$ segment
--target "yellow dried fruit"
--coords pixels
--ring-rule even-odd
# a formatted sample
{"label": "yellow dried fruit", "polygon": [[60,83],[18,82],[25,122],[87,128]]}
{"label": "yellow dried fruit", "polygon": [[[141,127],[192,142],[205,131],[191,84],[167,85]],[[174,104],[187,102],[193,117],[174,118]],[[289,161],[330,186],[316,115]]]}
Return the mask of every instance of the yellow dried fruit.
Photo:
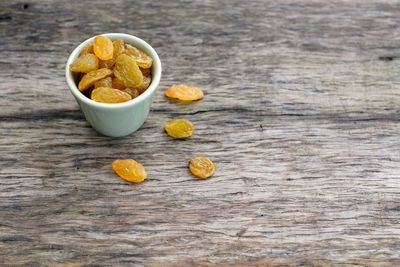
{"label": "yellow dried fruit", "polygon": [[189,161],[189,168],[192,174],[197,177],[201,179],[206,179],[213,175],[215,171],[215,166],[211,160],[206,157],[196,157]]}
{"label": "yellow dried fruit", "polygon": [[113,41],[113,56],[111,59],[107,60],[99,60],[99,68],[107,68],[112,69],[115,63],[117,56],[125,52],[125,48],[124,43],[122,39],[118,39],[118,40]]}
{"label": "yellow dried fruit", "polygon": [[142,73],[144,75],[142,76],[151,77],[151,75],[152,69],[150,68],[145,69],[141,68],[140,69]]}
{"label": "yellow dried fruit", "polygon": [[113,58],[115,58],[116,59],[119,55],[125,53],[125,45],[123,40],[122,39],[118,39],[114,41],[113,42],[113,49],[114,47]]}
{"label": "yellow dried fruit", "polygon": [[193,101],[202,99],[204,96],[204,94],[202,90],[196,87],[179,84],[175,84],[177,85],[173,85],[167,89],[166,88],[165,94],[167,97],[172,98],[178,99],[184,101]]}
{"label": "yellow dried fruit", "polygon": [[147,178],[147,174],[145,169],[143,165],[136,161],[132,159],[117,159],[119,160],[115,160],[112,164],[112,167],[116,174],[123,179],[129,182],[138,183],[142,182]]}
{"label": "yellow dried fruit", "polygon": [[164,125],[164,128],[167,134],[173,138],[178,139],[182,139],[187,138],[192,136],[194,129],[194,125],[189,121],[185,119],[177,119],[169,121]]}
{"label": "yellow dried fruit", "polygon": [[125,55],[127,54],[122,54],[117,57],[114,69],[114,74],[117,79],[122,82],[122,84],[126,87],[135,87],[140,86],[143,80],[143,76],[136,62],[132,57]]}
{"label": "yellow dried fruit", "polygon": [[102,69],[95,70],[88,73],[83,76],[79,83],[78,87],[81,92],[87,89],[91,86],[95,84],[94,83],[111,75],[112,75],[112,71],[106,68],[102,68]]}
{"label": "yellow dried fruit", "polygon": [[71,65],[70,63],[69,69],[74,72],[78,72],[87,73],[94,70],[98,69],[99,64],[98,59],[94,54],[86,54],[82,55],[75,60]]}
{"label": "yellow dried fruit", "polygon": [[151,82],[151,78],[149,77],[144,76],[143,79],[142,83],[138,86],[134,88],[140,92],[138,93],[143,93],[149,86]]}
{"label": "yellow dried fruit", "polygon": [[82,50],[80,54],[80,56],[91,53],[91,54],[95,53],[93,51],[93,45],[91,44],[87,45],[82,49]]}
{"label": "yellow dried fruit", "polygon": [[133,88],[127,87],[129,88],[125,88],[123,91],[129,94],[132,98],[133,99],[140,95],[140,93],[134,88]]}
{"label": "yellow dried fruit", "polygon": [[113,58],[109,60],[99,60],[99,68],[105,68],[112,69],[115,63],[115,59]]}
{"label": "yellow dried fruit", "polygon": [[139,67],[144,68],[142,69],[147,69],[151,67],[153,62],[152,58],[146,54],[146,53],[139,49],[128,44],[125,45],[126,50],[125,53],[130,56],[134,58]]}
{"label": "yellow dried fruit", "polygon": [[107,37],[103,36],[97,36],[94,38],[93,45],[93,49],[95,54],[99,59],[104,60],[109,60],[113,58],[113,44],[111,40]]}
{"label": "yellow dried fruit", "polygon": [[107,87],[111,88],[112,86],[112,79],[111,77],[107,77],[107,78],[102,79],[96,82],[95,81],[94,88],[103,87]]}
{"label": "yellow dried fruit", "polygon": [[132,99],[132,97],[127,93],[123,91],[116,89],[105,87],[99,87],[95,89],[94,89],[91,94],[91,99],[97,102],[104,103],[120,103],[128,101]]}
{"label": "yellow dried fruit", "polygon": [[118,80],[118,79],[114,77],[112,80],[112,88],[113,88],[117,89],[122,90],[126,88],[122,83],[122,82]]}

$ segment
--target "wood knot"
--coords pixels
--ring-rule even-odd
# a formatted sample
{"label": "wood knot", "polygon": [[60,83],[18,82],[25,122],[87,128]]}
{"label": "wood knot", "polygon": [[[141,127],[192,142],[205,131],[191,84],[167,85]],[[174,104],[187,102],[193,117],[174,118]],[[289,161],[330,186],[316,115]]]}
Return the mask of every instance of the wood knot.
{"label": "wood knot", "polygon": [[22,5],[22,8],[25,10],[29,8],[29,4],[26,3]]}
{"label": "wood knot", "polygon": [[388,61],[386,62],[394,60],[394,57],[392,56],[381,56],[377,59],[384,61]]}
{"label": "wood knot", "polygon": [[0,14],[0,21],[5,21],[12,20],[12,17],[10,15],[6,14]]}

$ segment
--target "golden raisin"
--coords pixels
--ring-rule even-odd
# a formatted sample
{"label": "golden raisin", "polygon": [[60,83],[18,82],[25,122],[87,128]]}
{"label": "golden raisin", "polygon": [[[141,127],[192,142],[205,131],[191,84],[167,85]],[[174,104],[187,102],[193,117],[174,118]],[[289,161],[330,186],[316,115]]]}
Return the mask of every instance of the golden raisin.
{"label": "golden raisin", "polygon": [[115,63],[115,59],[113,58],[109,60],[99,60],[99,68],[105,68],[112,69]]}
{"label": "golden raisin", "polygon": [[125,53],[130,56],[134,58],[140,68],[147,69],[151,67],[153,62],[152,58],[146,54],[146,53],[139,49],[128,44],[125,45],[126,50]]}
{"label": "golden raisin", "polygon": [[104,36],[97,36],[94,38],[93,45],[93,49],[95,54],[99,59],[104,60],[109,60],[113,58],[113,45],[112,41],[108,38]]}
{"label": "golden raisin", "polygon": [[142,72],[143,76],[150,77],[151,75],[151,70],[152,72],[151,68],[147,68],[147,69],[140,68],[141,72]]}
{"label": "golden raisin", "polygon": [[167,89],[166,88],[165,95],[170,98],[173,98],[185,101],[191,101],[198,100],[202,99],[204,95],[202,90],[196,87],[179,84],[175,84],[177,85],[173,85]]}
{"label": "golden raisin", "polygon": [[82,49],[82,50],[80,54],[80,56],[91,53],[91,54],[95,53],[93,51],[93,45],[91,44],[87,45]]}
{"label": "golden raisin", "polygon": [[122,82],[122,84],[126,87],[135,87],[140,86],[143,80],[143,76],[138,66],[133,58],[126,55],[127,54],[122,54],[117,57],[114,69],[114,74],[117,79]]}
{"label": "golden raisin", "polygon": [[112,86],[112,79],[111,77],[107,77],[107,78],[102,79],[96,82],[95,81],[94,88],[103,87],[107,87],[111,88]]}
{"label": "golden raisin", "polygon": [[132,97],[127,93],[120,90],[106,87],[99,87],[95,89],[94,89],[91,94],[91,99],[97,102],[104,103],[120,103],[128,101],[132,99]]}
{"label": "golden raisin", "polygon": [[107,60],[99,60],[99,68],[107,68],[111,69],[114,66],[117,56],[125,52],[125,50],[124,43],[122,39],[118,39],[118,40],[113,41],[113,56],[111,59]]}
{"label": "golden raisin", "polygon": [[176,119],[168,122],[164,125],[164,128],[167,134],[172,137],[176,139],[182,139],[187,138],[192,136],[194,129],[194,125],[189,121],[185,119]]}
{"label": "golden raisin", "polygon": [[114,41],[113,42],[113,49],[114,47],[113,58],[115,58],[116,59],[119,55],[125,53],[125,45],[123,40],[122,39],[118,39]]}
{"label": "golden raisin", "polygon": [[75,60],[69,67],[71,71],[76,72],[88,73],[89,72],[98,69],[99,64],[98,59],[94,54],[86,54],[82,55]]}
{"label": "golden raisin", "polygon": [[196,157],[189,161],[189,168],[192,174],[197,177],[201,179],[206,179],[213,175],[215,171],[215,166],[211,160],[206,157]]}
{"label": "golden raisin", "polygon": [[112,167],[116,174],[123,179],[129,182],[139,183],[144,181],[147,177],[147,174],[145,169],[143,165],[136,161],[132,159],[117,159],[119,160],[115,160],[112,164]]}
{"label": "golden raisin", "polygon": [[113,88],[117,89],[122,90],[126,88],[122,83],[122,82],[118,80],[118,79],[114,77],[112,80],[112,88]]}
{"label": "golden raisin", "polygon": [[140,93],[134,88],[133,88],[127,87],[129,88],[125,88],[123,91],[129,94],[132,98],[133,99],[140,95]]}
{"label": "golden raisin", "polygon": [[81,92],[87,89],[91,86],[96,82],[111,75],[112,73],[112,71],[106,68],[102,68],[102,69],[95,70],[88,73],[83,76],[79,83],[78,87]]}
{"label": "golden raisin", "polygon": [[149,86],[151,82],[151,78],[149,77],[144,76],[142,82],[139,86],[135,87],[139,92],[139,93],[143,93]]}

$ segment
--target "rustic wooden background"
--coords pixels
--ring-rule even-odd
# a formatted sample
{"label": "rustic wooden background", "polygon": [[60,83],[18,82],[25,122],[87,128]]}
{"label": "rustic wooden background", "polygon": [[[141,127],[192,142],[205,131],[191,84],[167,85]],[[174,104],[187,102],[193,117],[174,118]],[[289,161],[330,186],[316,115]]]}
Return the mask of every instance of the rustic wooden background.
{"label": "rustic wooden background", "polygon": [[[377,266],[400,266],[400,1],[244,1],[240,0],[168,1],[67,1],[57,0],[25,1],[1,0],[0,8],[0,266],[245,266],[325,266],[336,265]],[[106,32],[121,32],[136,35],[149,42],[158,52],[164,68],[160,89],[147,122],[139,131],[125,138],[114,139],[101,136],[89,127],[67,87],[64,76],[65,61],[75,46],[88,37]],[[110,166],[115,158],[133,157],[147,166],[149,181],[139,185],[128,184],[116,177]],[[185,105],[165,100],[162,90],[176,82],[196,85],[206,90],[205,100]],[[197,125],[194,137],[185,141],[173,141],[163,133],[162,126],[166,120],[179,117],[188,118]],[[200,154],[210,157],[217,165],[216,175],[205,182],[194,179],[187,170],[187,160]]]}

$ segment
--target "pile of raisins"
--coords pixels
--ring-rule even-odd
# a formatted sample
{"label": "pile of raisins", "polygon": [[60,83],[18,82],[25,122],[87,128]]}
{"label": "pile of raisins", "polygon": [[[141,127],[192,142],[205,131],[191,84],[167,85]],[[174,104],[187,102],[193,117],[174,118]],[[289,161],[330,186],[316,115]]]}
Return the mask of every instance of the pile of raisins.
{"label": "pile of raisins", "polygon": [[97,102],[106,103],[120,103],[128,101],[135,98],[144,92],[149,86],[151,82],[151,69],[153,62],[152,58],[142,51],[128,44],[125,44],[123,40],[119,39],[112,41],[108,38],[104,36],[96,36],[92,44],[87,45],[82,51],[80,55],[69,67],[72,72],[79,73],[78,89],[89,98]]}

